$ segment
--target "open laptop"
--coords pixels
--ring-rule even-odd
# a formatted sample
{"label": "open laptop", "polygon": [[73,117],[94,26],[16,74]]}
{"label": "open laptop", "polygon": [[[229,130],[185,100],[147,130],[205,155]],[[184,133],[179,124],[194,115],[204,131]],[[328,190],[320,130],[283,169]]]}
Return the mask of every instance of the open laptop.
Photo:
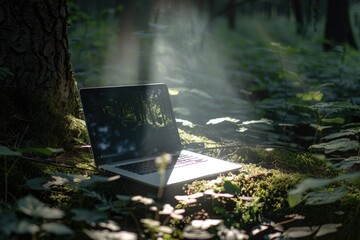
{"label": "open laptop", "polygon": [[[80,95],[89,136],[96,166],[101,169],[156,187],[185,182],[239,169],[241,165],[203,155],[182,149],[181,143],[171,103],[168,89],[165,84],[144,84],[144,85],[109,87],[85,88],[80,89]],[[165,153],[171,154],[171,161],[167,166],[164,181],[161,181],[155,159]]]}

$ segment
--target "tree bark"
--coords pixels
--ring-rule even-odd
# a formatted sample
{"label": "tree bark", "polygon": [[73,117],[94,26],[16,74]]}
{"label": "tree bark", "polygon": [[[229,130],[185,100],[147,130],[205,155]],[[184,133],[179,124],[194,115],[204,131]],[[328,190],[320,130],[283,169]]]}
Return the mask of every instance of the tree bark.
{"label": "tree bark", "polygon": [[356,49],[357,49],[356,43],[353,34],[351,27],[349,16],[349,0],[345,0],[341,1],[337,0],[328,0],[327,11],[327,17],[325,29],[325,42],[323,45],[323,50],[328,51],[333,50],[334,46],[347,44]]}
{"label": "tree bark", "polygon": [[63,146],[70,142],[69,127],[71,116],[78,115],[79,107],[76,84],[71,67],[67,33],[67,20],[68,14],[65,0],[0,0],[0,66],[7,74],[0,75],[1,80],[0,97],[0,144],[15,145],[40,145]]}

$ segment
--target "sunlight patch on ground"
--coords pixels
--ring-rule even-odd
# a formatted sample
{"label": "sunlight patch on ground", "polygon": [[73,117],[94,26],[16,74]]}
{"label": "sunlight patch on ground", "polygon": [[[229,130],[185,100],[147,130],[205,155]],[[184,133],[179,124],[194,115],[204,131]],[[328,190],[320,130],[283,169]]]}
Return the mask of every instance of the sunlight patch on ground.
{"label": "sunlight patch on ground", "polygon": [[221,145],[220,144],[204,136],[196,135],[190,133],[184,130],[180,129],[179,130],[179,134],[183,142],[187,144],[194,143],[203,143],[205,148],[217,147]]}

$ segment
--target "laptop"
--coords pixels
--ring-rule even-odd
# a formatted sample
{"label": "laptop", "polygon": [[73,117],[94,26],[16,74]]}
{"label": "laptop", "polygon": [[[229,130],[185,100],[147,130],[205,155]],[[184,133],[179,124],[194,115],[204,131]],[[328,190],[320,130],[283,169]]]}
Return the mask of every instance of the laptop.
{"label": "laptop", "polygon": [[[168,88],[164,83],[127,86],[85,88],[80,89],[80,94],[84,115],[95,163],[98,168],[155,187],[166,186],[195,180],[239,169],[241,165],[224,160],[218,159],[183,149],[181,143],[171,103]],[[156,159],[162,156],[171,156],[171,161],[166,166],[164,174],[160,175]]]}

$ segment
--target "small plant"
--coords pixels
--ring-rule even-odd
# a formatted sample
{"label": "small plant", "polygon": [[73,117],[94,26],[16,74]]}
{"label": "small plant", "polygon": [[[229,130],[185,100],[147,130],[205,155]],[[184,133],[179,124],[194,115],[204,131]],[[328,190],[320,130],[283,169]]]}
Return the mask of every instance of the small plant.
{"label": "small plant", "polygon": [[330,134],[322,138],[324,142],[317,144],[311,145],[309,149],[313,150],[322,151],[327,157],[328,162],[338,171],[338,175],[335,177],[327,179],[321,179],[309,178],[298,184],[295,189],[291,190],[289,193],[289,204],[293,207],[304,201],[306,204],[313,205],[321,205],[335,202],[341,199],[350,193],[350,183],[359,186],[360,180],[360,172],[349,172],[353,167],[360,164],[359,157],[359,152],[360,148],[359,141],[359,128],[350,124],[339,132]]}
{"label": "small plant", "polygon": [[11,238],[15,234],[19,236],[31,236],[31,239],[39,239],[41,235],[60,236],[72,235],[73,232],[70,228],[63,224],[62,220],[65,214],[62,210],[55,208],[50,208],[31,195],[25,197],[18,200],[15,210],[17,210],[19,214],[17,215],[13,212],[7,211],[0,215],[0,236],[7,238]]}
{"label": "small plant", "polygon": [[17,167],[20,161],[30,161],[29,154],[39,154],[45,156],[50,156],[64,151],[63,149],[47,148],[14,148],[12,149],[5,146],[0,146],[0,154],[1,168],[3,178],[2,180],[4,189],[3,194],[4,194],[3,199],[3,203],[6,207],[9,203],[9,197],[12,193],[9,192],[9,177],[17,174],[12,172],[17,171]]}

